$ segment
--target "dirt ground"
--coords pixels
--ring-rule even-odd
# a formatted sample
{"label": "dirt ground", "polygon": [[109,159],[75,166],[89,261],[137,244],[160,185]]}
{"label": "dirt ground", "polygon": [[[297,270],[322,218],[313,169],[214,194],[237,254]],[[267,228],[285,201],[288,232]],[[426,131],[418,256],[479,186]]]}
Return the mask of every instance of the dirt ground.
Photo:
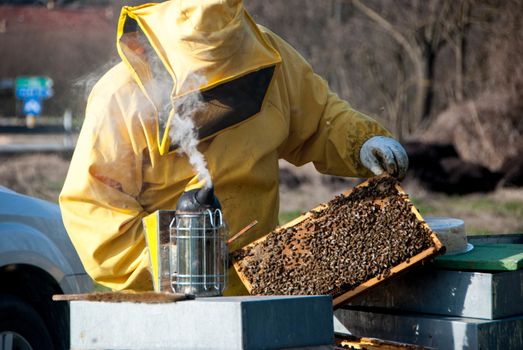
{"label": "dirt ground", "polygon": [[[469,234],[505,233],[523,232],[523,189],[499,189],[489,194],[475,194],[464,196],[449,196],[425,191],[412,179],[407,179],[402,185],[412,198],[414,203],[424,216],[449,216],[464,219]],[[25,194],[56,202],[69,166],[69,156],[62,156],[54,154],[31,154],[33,155],[0,156],[0,185]],[[326,201],[356,185],[360,180],[350,179],[321,175],[310,165],[298,168],[282,161],[280,165],[281,188],[280,220],[285,221]]]}

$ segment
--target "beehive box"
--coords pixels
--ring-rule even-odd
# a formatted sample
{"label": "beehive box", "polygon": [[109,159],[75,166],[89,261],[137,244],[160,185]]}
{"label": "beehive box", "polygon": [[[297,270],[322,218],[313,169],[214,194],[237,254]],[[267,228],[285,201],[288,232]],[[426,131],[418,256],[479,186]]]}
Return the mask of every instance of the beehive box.
{"label": "beehive box", "polygon": [[360,293],[393,275],[443,251],[441,243],[425,222],[397,181],[390,177],[377,177],[366,181],[349,192],[338,196],[329,202],[319,206],[241,249],[233,253],[233,265],[249,293],[257,295],[297,295],[332,294],[334,307],[339,306]]}

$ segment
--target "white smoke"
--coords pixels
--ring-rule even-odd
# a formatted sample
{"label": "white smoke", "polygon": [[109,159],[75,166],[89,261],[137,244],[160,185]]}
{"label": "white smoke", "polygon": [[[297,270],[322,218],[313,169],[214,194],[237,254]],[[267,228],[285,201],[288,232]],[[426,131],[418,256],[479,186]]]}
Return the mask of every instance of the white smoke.
{"label": "white smoke", "polygon": [[102,64],[100,64],[93,70],[91,72],[76,78],[72,82],[75,92],[81,100],[82,107],[85,107],[85,101],[87,101],[88,97],[92,90],[95,85],[106,72],[120,62],[118,58],[113,58]]}
{"label": "white smoke", "polygon": [[[175,110],[171,122],[169,134],[172,144],[179,146],[179,152],[185,154],[188,158],[189,162],[198,175],[199,180],[203,182],[205,187],[208,188],[212,186],[212,182],[205,158],[197,148],[198,144],[197,134],[194,122],[193,115],[203,108],[203,99],[201,93],[198,92],[200,87],[204,85],[207,81],[204,77],[194,73],[183,82],[184,91],[197,91],[172,101],[170,92],[175,91],[172,79],[157,54],[147,55],[150,69],[154,79],[146,84],[147,89],[154,97],[159,106],[159,123],[164,126],[167,122],[168,117],[172,110]],[[137,36],[141,42],[143,47],[149,47],[147,40],[144,36]]]}
{"label": "white smoke", "polygon": [[[193,118],[194,114],[204,107],[202,96],[199,92],[195,92],[183,97],[181,101],[177,101],[178,108],[174,108],[174,114],[171,123],[170,132],[171,142],[179,146],[179,152],[186,154],[190,163],[198,175],[199,180],[204,183],[204,187],[208,188],[212,186],[212,182],[209,170],[208,171],[207,163],[203,155],[197,148],[198,142],[196,129]],[[192,84],[196,89],[204,84],[204,79],[196,76],[192,76]]]}
{"label": "white smoke", "polygon": [[[145,83],[146,89],[153,98],[159,109],[158,121],[164,128],[171,110],[176,111],[171,121],[169,134],[172,143],[179,147],[179,152],[185,154],[188,158],[189,162],[198,175],[199,180],[204,183],[205,188],[212,187],[212,182],[205,158],[197,148],[198,144],[197,134],[194,122],[193,115],[203,108],[203,99],[201,93],[198,92],[200,87],[204,85],[207,81],[203,76],[197,74],[193,74],[183,81],[183,87],[184,91],[197,91],[177,99],[173,102],[171,99],[171,93],[174,89],[173,80],[158,55],[154,54],[147,54],[147,59],[153,79]],[[138,40],[143,48],[151,47],[144,35],[137,35],[134,39]]]}

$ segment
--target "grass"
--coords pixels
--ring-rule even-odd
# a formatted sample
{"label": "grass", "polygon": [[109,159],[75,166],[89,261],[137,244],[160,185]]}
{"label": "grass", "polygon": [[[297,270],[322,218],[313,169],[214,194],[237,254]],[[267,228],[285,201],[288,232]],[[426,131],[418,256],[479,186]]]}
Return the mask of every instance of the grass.
{"label": "grass", "polygon": [[412,201],[419,211],[427,215],[432,215],[441,212],[443,208],[440,207],[444,204],[446,209],[463,210],[484,211],[512,215],[518,215],[523,216],[523,201],[512,201],[514,200],[504,201],[496,200],[489,197],[480,197],[476,198],[455,196],[441,196],[441,198],[425,199],[414,198]]}
{"label": "grass", "polygon": [[61,178],[60,180],[51,180],[47,181],[46,186],[49,189],[53,191],[57,191],[60,192],[63,186],[64,182]]}
{"label": "grass", "polygon": [[109,288],[97,283],[93,281],[93,292],[110,292],[113,290]]}
{"label": "grass", "polygon": [[468,234],[479,234],[502,233],[519,232],[523,231],[523,201],[518,200],[502,199],[487,195],[451,196],[438,195],[425,198],[413,198],[413,202],[423,216],[451,216],[464,219],[466,228]]}
{"label": "grass", "polygon": [[[431,194],[430,196],[414,197],[410,199],[422,216],[440,216],[462,218],[465,222],[466,231],[468,235],[494,234],[514,233],[523,232],[523,200],[516,200],[508,198],[500,198],[493,195],[483,194],[479,194],[463,196],[450,196],[438,194]],[[304,211],[282,211],[279,216],[280,224],[283,224],[300,215]]]}
{"label": "grass", "polygon": [[[523,217],[523,202],[515,201],[499,202],[487,199],[476,201],[471,203],[471,208],[477,210],[488,210],[499,213],[504,214],[517,215]],[[463,203],[463,200],[459,201],[458,200],[458,204],[465,207],[467,203]]]}
{"label": "grass", "polygon": [[425,200],[415,198],[411,198],[411,201],[413,204],[418,210],[422,215],[434,215],[430,213],[433,213],[437,211],[437,210],[431,203]]}
{"label": "grass", "polygon": [[279,213],[279,221],[280,225],[284,224],[296,218],[301,215],[304,211],[284,211]]}

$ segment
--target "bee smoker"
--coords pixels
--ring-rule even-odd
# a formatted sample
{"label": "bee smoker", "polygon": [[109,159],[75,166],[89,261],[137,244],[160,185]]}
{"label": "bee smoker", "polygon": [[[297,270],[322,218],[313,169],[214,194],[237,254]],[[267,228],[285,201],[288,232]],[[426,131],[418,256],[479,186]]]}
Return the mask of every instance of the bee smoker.
{"label": "bee smoker", "polygon": [[223,218],[220,204],[214,193],[214,189],[210,187],[191,190],[183,193],[177,204],[175,215],[170,225],[170,252],[171,284],[174,291],[178,293],[191,294],[198,296],[216,296],[221,295],[226,285],[226,278],[228,263],[228,256],[226,242],[226,226]]}

